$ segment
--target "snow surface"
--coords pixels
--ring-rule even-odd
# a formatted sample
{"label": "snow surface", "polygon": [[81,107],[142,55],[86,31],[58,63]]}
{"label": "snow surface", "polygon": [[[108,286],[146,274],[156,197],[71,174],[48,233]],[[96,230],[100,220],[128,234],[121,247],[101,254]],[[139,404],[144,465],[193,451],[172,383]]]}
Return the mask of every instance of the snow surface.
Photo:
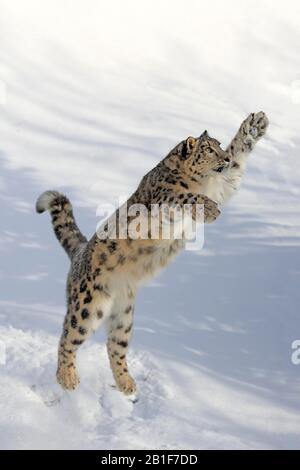
{"label": "snow surface", "polygon": [[[251,0],[239,1],[116,1],[0,0],[0,166],[1,219],[0,224],[0,447],[4,449],[54,448],[121,449],[215,449],[300,448],[300,366],[291,364],[291,343],[300,338],[299,296],[300,276],[300,167],[299,163],[300,131],[300,5],[298,1]],[[76,393],[62,392],[55,382],[56,352],[64,311],[64,282],[69,263],[52,234],[48,217],[34,214],[35,199],[44,189],[59,189],[71,196],[80,227],[89,236],[97,227],[96,207],[101,202],[116,203],[119,195],[129,195],[145,172],[152,168],[179,139],[207,130],[226,145],[247,113],[263,109],[271,121],[269,133],[252,154],[242,188],[215,223],[205,230],[205,248],[199,253],[183,252],[170,267],[138,294],[135,329],[128,361],[139,386],[139,401],[133,404],[115,390],[105,351],[103,332],[98,332],[79,352],[79,366],[82,382]]]}

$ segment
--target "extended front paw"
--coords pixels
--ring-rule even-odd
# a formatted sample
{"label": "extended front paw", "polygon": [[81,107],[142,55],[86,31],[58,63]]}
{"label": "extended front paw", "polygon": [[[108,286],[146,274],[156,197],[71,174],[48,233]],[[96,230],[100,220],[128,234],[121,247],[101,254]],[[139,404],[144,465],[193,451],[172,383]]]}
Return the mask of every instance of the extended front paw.
{"label": "extended front paw", "polygon": [[240,134],[241,132],[243,142],[251,149],[254,144],[265,134],[269,123],[268,119],[265,113],[261,111],[257,113],[251,113],[245,120],[242,124],[240,128]]}

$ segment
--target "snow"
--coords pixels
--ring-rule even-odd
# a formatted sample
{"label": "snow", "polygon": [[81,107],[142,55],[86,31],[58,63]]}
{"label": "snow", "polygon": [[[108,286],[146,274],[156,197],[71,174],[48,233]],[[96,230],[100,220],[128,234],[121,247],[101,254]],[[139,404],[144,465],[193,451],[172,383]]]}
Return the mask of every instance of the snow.
{"label": "snow", "polygon": [[[284,2],[262,0],[169,2],[76,0],[71,1],[0,0],[1,49],[0,54],[0,190],[1,210],[0,233],[0,448],[5,449],[55,448],[66,449],[223,449],[300,448],[300,365],[292,364],[292,343],[300,339],[299,296],[300,267],[299,154],[300,139],[299,100],[300,81],[299,34],[300,5],[296,0]],[[69,262],[52,234],[48,215],[37,216],[33,210],[37,196],[46,189],[64,190],[72,199],[79,225],[89,237],[97,226],[96,210],[99,203],[116,203],[119,196],[129,195],[140,179],[180,139],[207,130],[226,145],[247,113],[263,109],[270,118],[270,131],[251,156],[242,188],[223,211],[219,220],[205,229],[205,246],[201,252],[184,252],[159,276],[138,293],[134,334],[128,361],[140,391],[135,404],[116,391],[106,355],[104,333],[99,330],[79,352],[80,387],[74,393],[63,392],[55,382],[56,352],[64,311],[64,282]]]}

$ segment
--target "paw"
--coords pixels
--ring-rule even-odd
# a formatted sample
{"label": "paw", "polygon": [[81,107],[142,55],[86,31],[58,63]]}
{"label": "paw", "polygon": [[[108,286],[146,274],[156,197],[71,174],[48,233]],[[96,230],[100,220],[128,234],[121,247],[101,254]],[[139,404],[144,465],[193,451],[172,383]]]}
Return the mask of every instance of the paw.
{"label": "paw", "polygon": [[220,211],[216,202],[213,201],[208,198],[205,200],[204,209],[204,222],[207,223],[211,223],[215,221],[219,216],[221,212]]}
{"label": "paw", "polygon": [[256,113],[251,113],[241,125],[240,132],[242,133],[243,141],[251,148],[253,144],[261,138],[266,132],[269,122],[267,117],[265,113],[261,111],[262,112]]}
{"label": "paw", "polygon": [[129,374],[117,378],[117,388],[126,395],[130,395],[135,393],[136,391],[136,386],[135,382]]}
{"label": "paw", "polygon": [[69,390],[73,390],[77,387],[80,382],[80,380],[77,372],[75,367],[74,366],[70,367],[67,366],[69,365],[61,365],[58,369],[56,374],[57,382],[61,385],[63,389]]}

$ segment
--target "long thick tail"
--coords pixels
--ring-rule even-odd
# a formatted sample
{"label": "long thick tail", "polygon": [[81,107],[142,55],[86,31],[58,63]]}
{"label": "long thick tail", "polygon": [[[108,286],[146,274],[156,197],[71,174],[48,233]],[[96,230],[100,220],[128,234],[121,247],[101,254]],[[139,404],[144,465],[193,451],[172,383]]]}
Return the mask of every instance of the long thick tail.
{"label": "long thick tail", "polygon": [[71,204],[68,198],[62,194],[56,191],[46,191],[39,196],[36,203],[36,212],[41,213],[49,209],[55,234],[60,243],[67,253],[71,260],[79,245],[87,241],[86,237],[83,236],[76,223],[73,213]]}

